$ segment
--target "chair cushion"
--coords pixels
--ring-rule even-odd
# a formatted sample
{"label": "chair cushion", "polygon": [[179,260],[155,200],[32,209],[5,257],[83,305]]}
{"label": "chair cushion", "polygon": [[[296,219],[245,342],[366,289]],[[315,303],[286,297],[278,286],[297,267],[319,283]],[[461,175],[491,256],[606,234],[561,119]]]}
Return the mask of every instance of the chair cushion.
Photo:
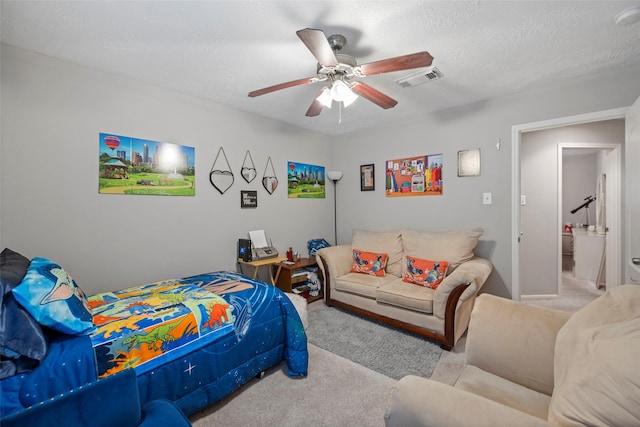
{"label": "chair cushion", "polygon": [[640,425],[640,370],[637,363],[640,352],[640,285],[623,285],[614,288],[574,314],[560,330],[557,337],[554,361],[554,388],[549,409],[549,421],[561,425],[598,425],[617,426]]}
{"label": "chair cushion", "polygon": [[409,309],[423,313],[433,314],[433,299],[435,291],[429,287],[419,286],[405,282],[401,279],[396,279],[391,282],[383,285],[378,288],[375,293],[376,300],[381,303],[385,303]]}
{"label": "chair cushion", "polygon": [[471,259],[474,257],[474,250],[483,232],[483,228],[475,228],[470,230],[443,232],[421,232],[409,229],[402,229],[402,243],[406,255],[429,260],[446,260],[449,264],[449,271],[451,272],[462,263]]}
{"label": "chair cushion", "polygon": [[402,242],[400,230],[382,232],[354,229],[352,235],[352,247],[364,251],[382,253],[388,254],[388,260],[386,269],[386,273],[398,277],[402,277],[404,269],[404,258]]}
{"label": "chair cushion", "polygon": [[466,365],[455,383],[455,387],[484,397],[502,404],[545,420],[547,419],[550,396],[528,388],[483,370],[472,365]]}

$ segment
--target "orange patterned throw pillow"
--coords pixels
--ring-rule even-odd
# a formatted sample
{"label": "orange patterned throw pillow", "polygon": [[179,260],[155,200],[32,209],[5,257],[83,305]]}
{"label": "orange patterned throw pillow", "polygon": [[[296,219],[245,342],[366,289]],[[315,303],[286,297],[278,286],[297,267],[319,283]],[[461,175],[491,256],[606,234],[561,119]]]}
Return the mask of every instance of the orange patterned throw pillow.
{"label": "orange patterned throw pillow", "polygon": [[385,276],[385,269],[387,262],[389,256],[385,253],[378,253],[366,252],[355,249],[353,249],[353,263],[351,271],[352,272],[367,274],[378,276]]}
{"label": "orange patterned throw pillow", "polygon": [[448,266],[448,261],[433,261],[420,259],[410,256],[406,256],[407,264],[407,269],[403,281],[423,286],[427,286],[433,289],[436,289],[445,277]]}

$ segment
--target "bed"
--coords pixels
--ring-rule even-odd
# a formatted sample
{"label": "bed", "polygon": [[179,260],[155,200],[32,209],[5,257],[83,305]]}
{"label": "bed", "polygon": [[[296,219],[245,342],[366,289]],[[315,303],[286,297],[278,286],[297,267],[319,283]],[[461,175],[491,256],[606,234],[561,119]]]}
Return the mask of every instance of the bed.
{"label": "bed", "polygon": [[[306,335],[298,313],[289,298],[276,287],[234,272],[215,272],[150,284],[86,297],[77,284],[60,266],[44,258],[27,259],[8,249],[2,252],[2,315],[0,321],[0,354],[2,361],[0,388],[1,416],[5,416],[91,381],[131,368],[136,371],[142,404],[160,398],[173,400],[188,416],[223,398],[265,370],[285,360],[289,377],[306,376],[308,359]],[[49,305],[58,303],[53,315],[64,317],[54,321],[34,311],[30,305],[43,306],[43,301]],[[41,293],[36,290],[43,281],[52,283]],[[27,348],[17,348],[15,342],[28,342]],[[24,331],[35,336],[25,340]],[[37,337],[36,329],[41,329],[41,337]]]}

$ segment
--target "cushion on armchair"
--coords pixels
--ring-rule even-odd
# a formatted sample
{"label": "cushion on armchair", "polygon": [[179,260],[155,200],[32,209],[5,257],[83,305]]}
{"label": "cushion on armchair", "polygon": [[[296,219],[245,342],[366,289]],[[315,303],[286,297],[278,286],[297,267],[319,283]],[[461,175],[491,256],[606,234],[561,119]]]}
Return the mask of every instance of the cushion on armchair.
{"label": "cushion on armchair", "polygon": [[558,332],[554,362],[554,379],[555,385],[549,408],[549,421],[562,425],[602,425],[615,426],[640,425],[640,370],[637,363],[640,352],[640,293],[637,285],[623,285],[612,289],[573,315]]}

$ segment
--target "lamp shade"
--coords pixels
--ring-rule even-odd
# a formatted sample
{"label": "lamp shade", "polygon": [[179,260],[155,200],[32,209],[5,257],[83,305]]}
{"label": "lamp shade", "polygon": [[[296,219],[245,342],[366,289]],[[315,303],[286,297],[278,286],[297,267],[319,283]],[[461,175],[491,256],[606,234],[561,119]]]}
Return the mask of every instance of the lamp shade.
{"label": "lamp shade", "polygon": [[334,100],[339,102],[343,102],[345,107],[346,107],[355,101],[358,97],[351,89],[348,84],[341,80],[337,80],[333,82],[331,89],[331,95]]}
{"label": "lamp shade", "polygon": [[325,87],[317,98],[317,99],[324,107],[331,108],[333,99],[332,98],[330,89],[327,87]]}
{"label": "lamp shade", "polygon": [[328,171],[327,173],[327,177],[331,180],[335,182],[341,179],[343,175],[343,172],[341,171]]}

